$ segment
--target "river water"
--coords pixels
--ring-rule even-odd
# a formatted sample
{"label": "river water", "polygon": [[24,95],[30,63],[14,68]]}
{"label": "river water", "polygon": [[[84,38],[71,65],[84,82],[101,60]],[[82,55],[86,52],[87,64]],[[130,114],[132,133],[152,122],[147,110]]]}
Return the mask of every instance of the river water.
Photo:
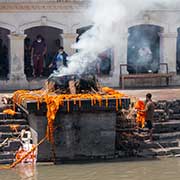
{"label": "river water", "polygon": [[35,167],[29,166],[31,165],[22,166],[9,170],[0,170],[0,180],[26,180],[24,179],[31,180],[180,180],[180,158],[168,158],[161,160],[139,161],[126,162],[104,163],[99,163],[75,165],[52,165],[42,164]]}

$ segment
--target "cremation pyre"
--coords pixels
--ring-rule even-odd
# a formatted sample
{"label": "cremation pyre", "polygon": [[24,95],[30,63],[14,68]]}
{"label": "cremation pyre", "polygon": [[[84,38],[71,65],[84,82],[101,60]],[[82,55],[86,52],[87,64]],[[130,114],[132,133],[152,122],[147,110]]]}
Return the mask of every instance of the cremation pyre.
{"label": "cremation pyre", "polygon": [[[56,146],[56,155],[57,159],[69,158],[70,157],[76,159],[76,157],[92,156],[92,157],[113,155],[115,146],[115,135],[116,117],[117,111],[123,108],[128,108],[130,101],[129,97],[113,89],[106,87],[100,87],[95,77],[91,75],[85,75],[81,76],[73,75],[68,76],[62,76],[49,78],[44,89],[35,91],[21,90],[14,92],[13,101],[24,108],[29,112],[29,120],[31,125],[35,132],[34,137],[39,138],[35,140],[38,141],[47,133],[49,141]],[[49,144],[44,143],[39,150],[38,155],[38,159],[47,160],[48,155]],[[48,154],[43,156],[45,152]],[[43,115],[46,114],[46,117]]]}

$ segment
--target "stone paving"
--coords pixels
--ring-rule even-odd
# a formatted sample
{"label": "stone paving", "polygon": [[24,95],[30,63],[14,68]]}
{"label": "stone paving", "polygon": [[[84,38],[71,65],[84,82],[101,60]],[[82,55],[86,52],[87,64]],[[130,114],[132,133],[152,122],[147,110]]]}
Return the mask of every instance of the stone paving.
{"label": "stone paving", "polygon": [[145,89],[135,90],[137,89],[131,90],[119,90],[122,92],[128,95],[133,96],[144,99],[146,94],[149,93],[151,93],[153,97],[152,97],[154,101],[163,100],[174,100],[179,99],[180,101],[180,88],[164,88],[162,89]]}

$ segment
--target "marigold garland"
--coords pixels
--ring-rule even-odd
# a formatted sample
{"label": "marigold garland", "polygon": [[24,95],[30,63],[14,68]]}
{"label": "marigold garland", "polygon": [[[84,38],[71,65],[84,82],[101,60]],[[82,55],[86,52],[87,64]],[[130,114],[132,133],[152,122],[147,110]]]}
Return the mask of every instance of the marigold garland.
{"label": "marigold garland", "polygon": [[10,124],[9,126],[12,131],[18,132],[18,128],[21,126],[18,124]]}
{"label": "marigold garland", "polygon": [[6,114],[14,116],[16,113],[14,110],[10,109],[5,109],[4,111],[3,109],[3,114]]}
{"label": "marigold garland", "polygon": [[102,100],[105,99],[106,101],[106,107],[108,107],[108,103],[109,99],[116,99],[116,108],[117,112],[119,109],[119,105],[121,105],[121,98],[126,96],[124,94],[114,90],[108,87],[103,87],[101,90],[101,94],[97,93],[98,94],[62,94],[58,95],[54,93],[48,93],[47,91],[43,90],[34,91],[24,90],[19,90],[14,93],[13,98],[13,102],[18,104],[22,104],[23,102],[24,101],[33,100],[37,102],[37,107],[39,110],[39,104],[43,102],[46,102],[47,108],[47,119],[48,123],[47,130],[47,136],[48,140],[52,143],[54,143],[53,133],[54,131],[54,126],[53,126],[56,115],[58,109],[64,105],[64,101],[67,101],[67,112],[69,112],[70,110],[69,100],[73,100],[75,105],[78,100],[79,107],[81,107],[81,101],[84,100],[90,100],[91,102],[91,106],[96,105],[97,101],[99,104],[99,106],[102,106]]}

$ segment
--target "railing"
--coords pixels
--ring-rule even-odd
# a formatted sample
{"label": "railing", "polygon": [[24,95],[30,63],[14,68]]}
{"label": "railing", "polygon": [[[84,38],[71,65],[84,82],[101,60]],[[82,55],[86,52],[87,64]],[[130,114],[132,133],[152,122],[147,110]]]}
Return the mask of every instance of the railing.
{"label": "railing", "polygon": [[[123,75],[123,67],[135,67],[127,64],[120,64],[120,76]],[[159,65],[160,65],[160,68],[161,66],[165,66],[166,73],[168,74],[169,70],[168,70],[168,64],[167,63],[160,63]],[[135,74],[142,74],[136,71],[136,73]],[[142,73],[143,74],[143,73]],[[147,74],[148,74],[148,73]]]}
{"label": "railing", "polygon": [[140,73],[136,72],[135,74],[123,74],[123,67],[131,67],[131,65],[125,64],[121,64],[120,67],[120,78],[119,76],[120,84],[121,88],[124,89],[125,87],[125,79],[146,79],[151,78],[149,79],[156,78],[165,78],[166,80],[166,84],[168,87],[169,83],[169,79],[174,76],[174,73],[169,73],[168,66],[168,64],[166,63],[159,63],[160,67],[163,66],[165,66],[165,70],[167,71],[163,72],[153,73],[154,72],[148,73]]}

